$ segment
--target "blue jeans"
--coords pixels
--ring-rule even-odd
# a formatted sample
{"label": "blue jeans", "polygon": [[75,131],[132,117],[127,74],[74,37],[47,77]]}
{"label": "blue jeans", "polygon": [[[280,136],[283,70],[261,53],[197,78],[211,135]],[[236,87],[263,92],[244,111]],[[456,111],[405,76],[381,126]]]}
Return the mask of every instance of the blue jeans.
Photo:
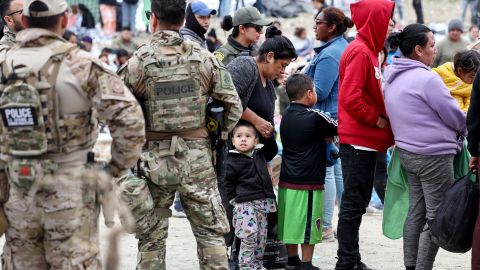
{"label": "blue jeans", "polygon": [[128,25],[131,29],[134,34],[135,32],[136,27],[135,22],[136,16],[136,12],[138,5],[139,4],[132,4],[126,3],[126,1],[122,2],[122,27],[127,27]]}
{"label": "blue jeans", "polygon": [[342,173],[341,162],[340,157],[337,162],[334,166],[327,167],[326,170],[325,185],[323,205],[323,229],[332,228],[334,210],[335,204],[335,198],[337,198],[338,204],[339,209],[340,207],[343,190],[343,178]]}
{"label": "blue jeans", "polygon": [[475,12],[476,2],[475,0],[461,0],[461,15],[462,21],[465,21],[465,17],[467,12],[468,7],[470,6],[470,10],[472,15],[473,16]]}
{"label": "blue jeans", "polygon": [[403,20],[404,16],[403,15],[403,0],[395,0],[395,8],[397,11],[399,16],[399,20]]}
{"label": "blue jeans", "polygon": [[225,16],[226,15],[230,15],[231,5],[231,0],[220,0],[219,3],[218,13],[218,17],[221,18]]}

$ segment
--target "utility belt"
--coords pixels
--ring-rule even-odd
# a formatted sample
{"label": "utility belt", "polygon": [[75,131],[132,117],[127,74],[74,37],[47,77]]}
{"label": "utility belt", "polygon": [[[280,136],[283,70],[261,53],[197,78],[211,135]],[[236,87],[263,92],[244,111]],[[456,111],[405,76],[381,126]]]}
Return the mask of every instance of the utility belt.
{"label": "utility belt", "polygon": [[76,151],[76,152],[60,154],[47,154],[31,157],[8,156],[5,169],[10,182],[20,188],[29,190],[32,187],[36,180],[42,179],[45,174],[66,173],[74,169],[79,169],[79,167],[86,165],[92,157],[93,152],[86,150]]}
{"label": "utility belt", "polygon": [[190,140],[200,140],[204,139],[209,138],[209,134],[207,129],[206,127],[202,127],[200,128],[184,131],[172,133],[173,132],[164,132],[146,131],[146,137],[147,141],[166,141],[171,140],[172,136],[177,136],[189,141]]}

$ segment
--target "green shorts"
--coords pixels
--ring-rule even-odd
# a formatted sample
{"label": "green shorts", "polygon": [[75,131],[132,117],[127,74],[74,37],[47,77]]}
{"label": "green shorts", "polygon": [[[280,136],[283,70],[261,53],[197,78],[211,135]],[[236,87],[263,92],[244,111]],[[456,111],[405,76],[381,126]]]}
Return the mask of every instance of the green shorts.
{"label": "green shorts", "polygon": [[322,233],[323,197],[323,190],[298,190],[283,188],[278,188],[278,239],[287,244],[313,244],[320,243],[322,240]]}

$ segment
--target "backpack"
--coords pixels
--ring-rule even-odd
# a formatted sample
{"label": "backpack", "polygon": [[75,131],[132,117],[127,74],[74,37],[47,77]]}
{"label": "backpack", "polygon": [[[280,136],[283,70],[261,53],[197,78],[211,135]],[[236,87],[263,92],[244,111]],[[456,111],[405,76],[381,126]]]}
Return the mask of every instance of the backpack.
{"label": "backpack", "polygon": [[[41,155],[47,152],[49,140],[60,144],[62,134],[58,134],[56,117],[58,119],[58,102],[55,90],[55,84],[63,58],[66,54],[77,46],[69,43],[62,43],[62,45],[55,49],[53,54],[42,67],[37,74],[24,65],[11,66],[11,71],[6,78],[2,78],[2,82],[3,89],[0,96],[0,113],[3,121],[2,132],[5,136],[6,141],[7,153],[14,156],[21,156],[28,157]],[[2,62],[2,69],[8,63]]]}
{"label": "backpack", "polygon": [[431,232],[432,241],[442,248],[450,252],[460,253],[464,253],[470,250],[472,245],[472,237],[478,213],[479,201],[478,181],[472,182],[470,178],[473,172],[469,172],[467,175],[454,182],[444,196],[439,206],[434,220],[429,225]]}

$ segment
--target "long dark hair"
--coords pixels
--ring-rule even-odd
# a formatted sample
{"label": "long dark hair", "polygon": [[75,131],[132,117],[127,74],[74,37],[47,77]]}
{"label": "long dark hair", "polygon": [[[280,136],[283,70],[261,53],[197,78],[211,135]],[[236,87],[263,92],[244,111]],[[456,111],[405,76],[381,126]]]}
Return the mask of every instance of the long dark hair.
{"label": "long dark hair", "polygon": [[[329,7],[324,9],[321,13],[322,13],[325,21],[328,25],[336,25],[336,36],[343,35],[346,31],[348,28],[352,28],[354,25],[353,21],[343,13],[340,9],[333,7]],[[316,18],[320,13],[316,13],[318,14],[314,17]]]}
{"label": "long dark hair", "polygon": [[420,45],[418,46],[424,47],[428,42],[428,38],[427,34],[433,31],[426,26],[422,24],[410,24],[404,28],[402,32],[396,33],[391,34],[387,41],[389,42],[391,47],[399,47],[403,55],[407,57],[410,57],[414,51],[416,45]]}

